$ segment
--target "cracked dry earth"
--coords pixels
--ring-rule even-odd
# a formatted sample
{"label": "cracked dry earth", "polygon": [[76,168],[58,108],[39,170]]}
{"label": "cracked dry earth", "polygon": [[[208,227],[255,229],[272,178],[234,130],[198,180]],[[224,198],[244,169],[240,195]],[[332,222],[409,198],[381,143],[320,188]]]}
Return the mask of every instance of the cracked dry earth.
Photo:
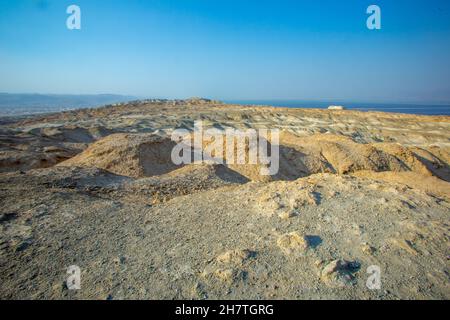
{"label": "cracked dry earth", "polygon": [[[5,299],[450,299],[450,277],[449,216],[450,212],[449,155],[450,119],[446,117],[427,117],[344,111],[295,110],[217,105],[202,101],[151,104],[144,103],[65,113],[8,122],[2,125],[0,191],[0,298]],[[253,167],[198,164],[174,167],[167,160],[171,145],[164,133],[176,127],[191,126],[194,119],[208,119],[212,123],[236,127],[280,127],[290,125],[281,136],[280,174],[270,180],[259,177]],[[77,265],[81,270],[81,290],[67,290],[67,267]],[[369,290],[366,285],[369,266],[378,266],[381,273],[381,289]],[[396,133],[390,126],[396,122],[410,134]]]}

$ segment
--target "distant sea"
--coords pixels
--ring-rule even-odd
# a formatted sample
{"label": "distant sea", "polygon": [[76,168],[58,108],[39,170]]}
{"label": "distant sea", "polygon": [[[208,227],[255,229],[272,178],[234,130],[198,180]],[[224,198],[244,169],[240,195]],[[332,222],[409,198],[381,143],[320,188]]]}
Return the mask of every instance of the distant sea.
{"label": "distant sea", "polygon": [[[60,95],[38,94],[18,94],[0,93],[0,117],[6,117],[27,115],[57,112],[82,108],[92,108],[114,103],[125,102],[138,99],[137,97],[109,94],[91,95]],[[410,104],[367,103],[327,101],[287,100],[223,100],[228,103],[247,105],[264,105],[277,107],[300,108],[313,108],[326,109],[331,105],[341,105],[350,110],[371,111],[377,111],[401,113],[431,115],[450,115],[450,105],[432,105]]]}
{"label": "distant sea", "polygon": [[0,117],[17,116],[38,114],[65,111],[81,108],[92,108],[114,103],[126,102],[137,99],[135,97],[119,95],[109,94],[79,95],[40,94],[22,94],[0,93]]}
{"label": "distant sea", "polygon": [[325,101],[290,100],[226,100],[225,102],[229,103],[247,105],[264,105],[277,107],[298,108],[311,108],[326,109],[331,105],[338,105],[343,106],[347,109],[351,110],[368,111],[376,111],[411,114],[426,115],[450,115],[450,105],[434,105],[412,104],[400,104],[378,103],[339,102]]}

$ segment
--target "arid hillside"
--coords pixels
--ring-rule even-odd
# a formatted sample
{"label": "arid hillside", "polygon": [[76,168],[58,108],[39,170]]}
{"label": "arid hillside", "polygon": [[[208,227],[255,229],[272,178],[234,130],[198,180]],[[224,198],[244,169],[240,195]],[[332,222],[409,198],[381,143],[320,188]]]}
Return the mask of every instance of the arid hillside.
{"label": "arid hillside", "polygon": [[[155,100],[1,121],[0,134],[0,298],[81,299],[364,299],[450,299],[450,224],[450,117],[395,114],[338,110],[294,109],[229,105],[203,99],[173,101]],[[176,128],[192,131],[197,120],[207,128],[226,129],[279,129],[279,171],[273,176],[260,175],[263,164],[228,164],[208,163],[174,164],[170,156],[175,144],[170,135]],[[72,264],[81,268],[81,289],[74,291],[66,288],[66,270]],[[368,268],[374,266],[381,271],[381,288],[372,290],[367,287]]]}

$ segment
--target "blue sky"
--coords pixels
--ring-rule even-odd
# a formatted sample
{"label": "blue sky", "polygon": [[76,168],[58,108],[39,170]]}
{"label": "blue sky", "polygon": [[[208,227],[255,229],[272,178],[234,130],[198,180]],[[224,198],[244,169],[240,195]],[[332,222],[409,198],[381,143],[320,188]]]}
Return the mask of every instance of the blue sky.
{"label": "blue sky", "polygon": [[[75,93],[113,93],[152,97],[183,98],[193,96],[201,96],[219,99],[294,99],[442,103],[450,103],[450,1],[360,0],[333,1],[199,0],[53,0],[0,0],[0,92]],[[380,5],[382,14],[382,30],[368,30],[366,26],[366,8],[371,4]],[[80,6],[82,14],[82,30],[68,30],[66,26],[66,8],[73,3]]]}

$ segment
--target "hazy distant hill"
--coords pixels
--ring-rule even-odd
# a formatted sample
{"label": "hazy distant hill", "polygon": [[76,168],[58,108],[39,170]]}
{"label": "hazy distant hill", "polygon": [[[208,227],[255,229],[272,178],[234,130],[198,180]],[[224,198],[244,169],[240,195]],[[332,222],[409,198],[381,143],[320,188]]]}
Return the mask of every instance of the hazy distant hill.
{"label": "hazy distant hill", "polygon": [[124,102],[137,99],[135,97],[110,94],[86,95],[68,95],[46,94],[18,94],[0,93],[0,115],[15,115],[50,112],[71,109],[89,107],[94,107],[113,103]]}

